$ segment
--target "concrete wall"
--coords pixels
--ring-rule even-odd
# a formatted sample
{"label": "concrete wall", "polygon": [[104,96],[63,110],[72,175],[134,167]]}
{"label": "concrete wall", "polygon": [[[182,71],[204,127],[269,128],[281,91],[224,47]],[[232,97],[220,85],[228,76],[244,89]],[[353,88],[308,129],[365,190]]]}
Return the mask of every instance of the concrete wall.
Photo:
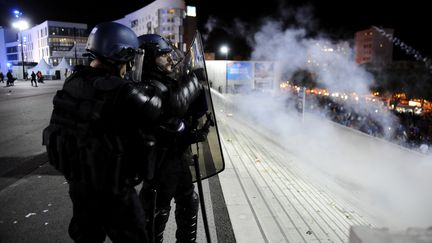
{"label": "concrete wall", "polygon": [[221,92],[225,93],[226,79],[226,65],[227,61],[211,60],[206,60],[206,67],[209,81],[211,84],[212,88],[220,92]]}

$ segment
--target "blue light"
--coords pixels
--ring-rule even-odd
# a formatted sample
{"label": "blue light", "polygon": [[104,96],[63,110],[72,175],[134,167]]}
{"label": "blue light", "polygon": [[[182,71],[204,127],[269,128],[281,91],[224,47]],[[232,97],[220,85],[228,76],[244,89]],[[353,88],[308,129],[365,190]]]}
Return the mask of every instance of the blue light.
{"label": "blue light", "polygon": [[11,68],[12,64],[8,62],[7,65],[8,69]]}
{"label": "blue light", "polygon": [[16,18],[17,18],[21,17],[23,13],[22,12],[18,10],[14,10],[13,13]]}

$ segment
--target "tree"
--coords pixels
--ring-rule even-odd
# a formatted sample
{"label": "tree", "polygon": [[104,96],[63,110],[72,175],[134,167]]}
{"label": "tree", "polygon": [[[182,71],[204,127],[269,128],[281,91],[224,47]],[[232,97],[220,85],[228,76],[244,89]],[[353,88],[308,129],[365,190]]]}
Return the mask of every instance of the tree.
{"label": "tree", "polygon": [[294,84],[298,86],[304,86],[302,87],[312,88],[310,89],[317,87],[317,83],[316,76],[308,70],[300,69],[296,71],[295,71],[292,76],[291,79],[293,83]]}

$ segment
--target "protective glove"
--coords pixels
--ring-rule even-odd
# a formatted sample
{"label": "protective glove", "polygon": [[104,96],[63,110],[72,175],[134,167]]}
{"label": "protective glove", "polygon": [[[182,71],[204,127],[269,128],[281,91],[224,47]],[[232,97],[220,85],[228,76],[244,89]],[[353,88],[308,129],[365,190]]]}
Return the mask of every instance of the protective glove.
{"label": "protective glove", "polygon": [[203,129],[198,129],[192,132],[191,135],[191,144],[193,143],[202,142],[206,141],[209,131],[209,129],[207,128],[201,128]]}

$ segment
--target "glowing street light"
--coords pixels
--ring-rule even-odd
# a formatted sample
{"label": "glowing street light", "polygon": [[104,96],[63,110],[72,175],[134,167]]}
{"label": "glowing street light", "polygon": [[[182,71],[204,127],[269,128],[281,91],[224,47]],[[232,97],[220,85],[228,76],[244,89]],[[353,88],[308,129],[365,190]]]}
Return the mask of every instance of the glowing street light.
{"label": "glowing street light", "polygon": [[22,31],[28,29],[29,25],[27,21],[23,20],[19,20],[15,22],[12,25],[13,27],[19,29],[17,30]]}
{"label": "glowing street light", "polygon": [[225,54],[225,60],[229,59],[227,58],[228,56],[229,49],[226,45],[222,45],[224,46],[221,46],[220,51],[222,54]]}
{"label": "glowing street light", "polygon": [[[25,76],[24,57],[23,44],[23,31],[29,28],[29,24],[26,20],[20,19],[19,18],[16,22],[12,23],[12,27],[18,29],[20,33],[20,37],[21,53],[22,69],[23,75],[23,79]],[[14,11],[15,17],[20,18],[20,17],[22,14],[22,12],[21,12],[17,10]]]}

